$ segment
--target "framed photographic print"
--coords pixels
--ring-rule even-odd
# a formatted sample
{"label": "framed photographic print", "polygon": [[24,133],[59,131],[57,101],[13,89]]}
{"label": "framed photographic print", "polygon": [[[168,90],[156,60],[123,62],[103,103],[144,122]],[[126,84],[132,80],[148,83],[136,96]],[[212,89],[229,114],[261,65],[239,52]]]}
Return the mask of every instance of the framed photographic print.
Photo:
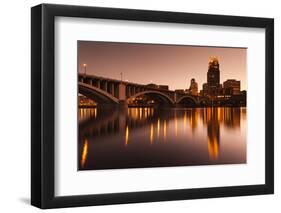
{"label": "framed photographic print", "polygon": [[246,17],[108,8],[43,4],[31,8],[31,34],[32,44],[31,83],[32,109],[31,204],[41,208],[52,208],[97,205],[235,196],[271,194],[274,190],[274,20],[269,18]]}

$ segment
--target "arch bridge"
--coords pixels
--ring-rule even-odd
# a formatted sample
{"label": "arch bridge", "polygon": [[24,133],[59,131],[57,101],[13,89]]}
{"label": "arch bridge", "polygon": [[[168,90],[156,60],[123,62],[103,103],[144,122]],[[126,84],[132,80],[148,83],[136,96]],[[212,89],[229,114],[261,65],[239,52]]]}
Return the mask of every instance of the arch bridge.
{"label": "arch bridge", "polygon": [[144,95],[150,97],[155,100],[162,104],[173,106],[180,105],[197,106],[201,104],[208,104],[208,99],[197,96],[193,96],[183,93],[179,93],[174,91],[148,85],[139,84],[131,82],[123,81],[92,75],[78,74],[78,87],[79,93],[95,101],[99,104],[111,104],[123,106],[126,106],[130,100],[133,100],[139,97]]}

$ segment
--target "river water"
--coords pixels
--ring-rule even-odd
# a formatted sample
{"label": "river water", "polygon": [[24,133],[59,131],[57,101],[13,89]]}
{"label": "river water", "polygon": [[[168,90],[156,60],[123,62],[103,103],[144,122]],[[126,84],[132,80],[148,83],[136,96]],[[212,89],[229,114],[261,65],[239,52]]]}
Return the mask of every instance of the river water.
{"label": "river water", "polygon": [[78,153],[78,170],[111,169],[157,167],[180,166],[212,165],[217,164],[237,164],[246,163],[246,147],[247,123],[246,108],[229,108],[224,107],[220,108],[126,108],[120,109],[80,108],[78,115],[79,120]]}

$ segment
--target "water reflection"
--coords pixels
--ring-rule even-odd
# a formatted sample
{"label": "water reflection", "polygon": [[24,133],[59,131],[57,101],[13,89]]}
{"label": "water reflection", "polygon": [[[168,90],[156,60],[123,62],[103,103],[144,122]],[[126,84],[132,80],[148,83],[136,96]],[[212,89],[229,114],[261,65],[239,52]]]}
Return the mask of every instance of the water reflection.
{"label": "water reflection", "polygon": [[125,139],[125,145],[127,146],[128,145],[129,137],[129,130],[128,126],[126,126],[126,130]]}
{"label": "water reflection", "polygon": [[167,129],[167,123],[165,119],[164,122],[163,133],[164,143],[166,141]]}
{"label": "water reflection", "polygon": [[87,158],[88,152],[88,141],[86,138],[84,141],[82,153],[81,160],[80,164],[83,169],[84,166]]}
{"label": "water reflection", "polygon": [[208,110],[207,111],[207,119],[208,145],[208,149],[209,157],[212,159],[217,159],[218,157],[219,151],[220,133],[220,126],[219,121],[224,121],[220,119],[220,113],[221,109],[216,109],[212,108]]}
{"label": "water reflection", "polygon": [[[79,109],[79,157],[81,161],[79,169],[103,169],[172,166],[197,165],[208,164],[246,163],[246,108],[166,108],[168,109],[147,108],[106,109]],[[84,158],[86,151],[88,154],[87,162]],[[92,145],[88,149],[88,143]]]}
{"label": "water reflection", "polygon": [[151,124],[150,131],[150,144],[153,144],[154,130],[153,124]]}

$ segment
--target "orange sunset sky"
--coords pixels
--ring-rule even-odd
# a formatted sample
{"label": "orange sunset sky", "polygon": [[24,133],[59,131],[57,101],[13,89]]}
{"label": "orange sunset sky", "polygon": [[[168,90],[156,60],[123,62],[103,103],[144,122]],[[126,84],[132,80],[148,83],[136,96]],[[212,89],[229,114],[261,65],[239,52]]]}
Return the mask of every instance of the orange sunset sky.
{"label": "orange sunset sky", "polygon": [[217,56],[220,64],[220,83],[228,79],[235,79],[241,81],[241,90],[247,90],[247,48],[215,47],[178,45],[154,44],[120,43],[112,42],[78,41],[78,72],[84,72],[83,64],[87,64],[87,74],[91,74],[116,79],[121,79],[120,73],[122,73],[124,80],[141,84],[156,83],[154,84],[168,85],[170,90],[179,89],[185,89],[189,88],[191,78],[195,78],[198,83],[199,90],[202,90],[202,84],[207,82],[208,61],[210,56]]}

